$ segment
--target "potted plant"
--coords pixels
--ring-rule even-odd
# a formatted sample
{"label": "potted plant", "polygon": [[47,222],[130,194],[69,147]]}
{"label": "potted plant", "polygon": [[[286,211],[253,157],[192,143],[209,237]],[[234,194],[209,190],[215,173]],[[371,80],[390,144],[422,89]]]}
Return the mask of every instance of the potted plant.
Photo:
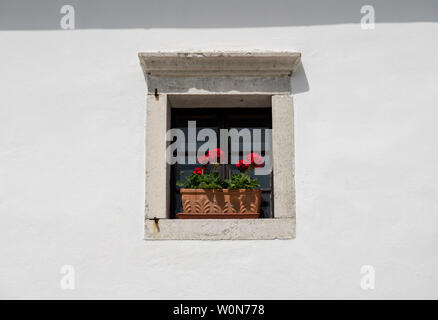
{"label": "potted plant", "polygon": [[236,166],[240,173],[234,173],[229,180],[221,180],[218,170],[221,160],[224,156],[224,152],[218,148],[209,151],[207,155],[198,157],[198,161],[203,166],[195,168],[191,175],[187,177],[185,182],[180,181],[177,185],[183,187],[180,191],[182,200],[183,213],[177,213],[177,217],[181,219],[188,218],[195,219],[250,218],[258,218],[261,201],[261,194],[260,185],[256,179],[249,176],[249,172],[257,167],[261,167],[263,163],[263,158],[256,153],[251,153],[237,163]]}

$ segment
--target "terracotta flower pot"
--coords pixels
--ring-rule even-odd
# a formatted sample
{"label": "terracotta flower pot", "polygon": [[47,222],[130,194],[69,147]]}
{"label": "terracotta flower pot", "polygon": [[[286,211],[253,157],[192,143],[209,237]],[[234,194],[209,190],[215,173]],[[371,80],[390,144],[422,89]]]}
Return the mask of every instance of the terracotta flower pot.
{"label": "terracotta flower pot", "polygon": [[177,217],[181,219],[224,219],[228,218],[232,219],[241,218],[258,218],[261,201],[261,189],[239,189],[235,190],[227,189],[180,189],[182,199],[183,213],[177,213]]}

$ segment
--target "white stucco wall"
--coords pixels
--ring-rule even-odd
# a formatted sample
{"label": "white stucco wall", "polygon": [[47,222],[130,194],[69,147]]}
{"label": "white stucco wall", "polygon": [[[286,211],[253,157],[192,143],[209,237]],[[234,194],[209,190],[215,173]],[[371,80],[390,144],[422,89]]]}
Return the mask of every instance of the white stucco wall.
{"label": "white stucco wall", "polygon": [[[438,161],[437,91],[438,58],[438,23],[379,23],[374,30],[362,30],[358,24],[227,29],[150,29],[50,31],[0,31],[0,298],[136,298],[149,299],[172,298],[258,298],[262,299],[321,298],[438,298]],[[136,53],[157,50],[169,51],[228,50],[296,50],[302,52],[303,69],[293,76],[295,115],[297,238],[289,241],[143,241],[144,201],[145,82]],[[60,267],[71,264],[76,269],[76,290],[61,290]],[[363,291],[360,286],[361,265],[373,265],[376,272],[375,290]]]}

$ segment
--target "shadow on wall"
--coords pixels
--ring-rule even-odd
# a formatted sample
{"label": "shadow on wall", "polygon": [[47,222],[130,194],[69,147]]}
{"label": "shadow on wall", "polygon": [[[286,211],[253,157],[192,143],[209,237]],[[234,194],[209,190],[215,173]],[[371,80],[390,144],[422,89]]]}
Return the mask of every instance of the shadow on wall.
{"label": "shadow on wall", "polygon": [[91,0],[87,1],[71,0],[42,0],[38,1],[20,0],[0,0],[0,30],[39,30],[60,29],[61,7],[67,4],[72,5],[75,10],[75,29],[102,28],[220,28],[288,26],[359,23],[362,16],[360,10],[363,5],[374,5],[376,22],[438,22],[438,0],[432,0],[268,0],[186,0],[182,1],[172,0]]}
{"label": "shadow on wall", "polygon": [[310,90],[309,85],[307,77],[305,71],[301,62],[300,62],[293,74],[291,78],[291,82],[292,82],[291,86],[292,94],[296,94],[306,92]]}

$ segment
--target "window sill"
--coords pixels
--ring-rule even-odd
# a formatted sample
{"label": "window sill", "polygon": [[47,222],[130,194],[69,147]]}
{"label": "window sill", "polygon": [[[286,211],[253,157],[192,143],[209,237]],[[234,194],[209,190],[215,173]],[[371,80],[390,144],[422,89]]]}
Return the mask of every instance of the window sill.
{"label": "window sill", "polygon": [[276,218],[272,219],[160,219],[156,222],[151,219],[146,219],[145,226],[145,240],[260,240],[283,239],[291,239],[295,238],[295,218]]}

